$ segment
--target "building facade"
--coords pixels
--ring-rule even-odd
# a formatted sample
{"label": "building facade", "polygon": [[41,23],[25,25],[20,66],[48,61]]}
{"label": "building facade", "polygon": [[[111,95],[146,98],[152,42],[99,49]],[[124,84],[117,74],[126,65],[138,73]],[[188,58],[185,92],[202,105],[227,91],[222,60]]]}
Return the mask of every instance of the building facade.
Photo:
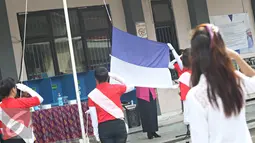
{"label": "building facade", "polygon": [[[239,13],[247,13],[254,42],[255,32],[254,14],[255,12],[255,2],[252,0],[106,0],[112,22],[108,17],[103,0],[68,0],[69,11],[73,41],[77,67],[77,72],[83,72],[88,70],[92,70],[99,65],[109,65],[109,55],[111,47],[111,27],[113,26],[134,35],[139,34],[138,27],[145,27],[147,31],[139,31],[147,38],[151,40],[173,44],[177,51],[190,47],[190,30],[200,23],[210,23],[210,16],[227,15]],[[55,76],[71,72],[71,67],[65,23],[62,0],[28,0],[27,30],[25,40],[24,39],[24,22],[25,0],[0,0],[0,16],[2,20],[0,27],[1,34],[0,41],[0,76],[3,78],[10,76],[17,79],[21,72],[22,56],[23,51],[22,48],[25,41],[26,47],[24,61],[25,72],[21,76],[28,80],[39,78],[46,76]],[[159,101],[160,108],[162,113],[168,112],[179,111],[181,108],[177,89],[158,89]],[[255,57],[255,53],[249,52],[241,55],[245,58]]]}

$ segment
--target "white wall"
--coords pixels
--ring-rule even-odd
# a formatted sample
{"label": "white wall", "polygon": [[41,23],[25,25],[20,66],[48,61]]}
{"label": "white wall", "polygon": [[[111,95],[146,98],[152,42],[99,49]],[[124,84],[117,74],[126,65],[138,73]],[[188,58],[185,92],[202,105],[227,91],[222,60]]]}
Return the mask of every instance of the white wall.
{"label": "white wall", "polygon": [[[207,4],[208,8],[209,16],[213,16],[220,15],[238,13],[244,13],[242,12],[248,13],[251,27],[253,35],[254,41],[255,39],[255,27],[254,18],[251,5],[251,0],[207,0]],[[187,0],[168,0],[173,3],[172,4],[173,9],[176,22],[177,38],[178,36],[179,45],[181,49],[186,48],[190,46],[190,35],[191,27],[187,2]],[[247,54],[241,56],[245,57],[254,56],[255,54]]]}
{"label": "white wall", "polygon": [[191,26],[189,14],[188,9],[187,0],[170,0],[172,1],[172,5],[175,18],[176,27],[178,40],[179,41],[179,45],[180,49],[185,49],[190,47],[190,36],[189,34],[191,30]]}
{"label": "white wall", "polygon": [[[11,33],[11,36],[14,37],[13,40],[13,45],[15,58],[17,69],[18,72],[20,70],[20,66],[21,54],[22,53],[21,48],[22,46],[20,42],[16,44],[17,40],[20,40],[20,35],[17,18],[17,13],[26,11],[25,10],[25,0],[6,0],[6,3],[9,21]],[[114,26],[122,30],[126,31],[125,17],[121,0],[107,0],[107,2],[110,6],[110,10],[112,15],[113,23]],[[28,11],[37,11],[53,9],[58,9],[63,8],[62,0],[28,0]],[[81,7],[86,6],[103,5],[103,1],[101,0],[67,0],[69,8],[70,7]],[[23,75],[27,80],[26,76],[26,72],[25,71]]]}
{"label": "white wall", "polygon": [[[229,14],[242,13],[248,13],[249,17],[250,24],[253,36],[254,41],[255,39],[255,26],[253,13],[252,11],[251,0],[207,0],[208,10],[210,16],[225,15]],[[255,53],[252,53],[248,54],[243,54],[242,57],[248,57],[255,56]]]}

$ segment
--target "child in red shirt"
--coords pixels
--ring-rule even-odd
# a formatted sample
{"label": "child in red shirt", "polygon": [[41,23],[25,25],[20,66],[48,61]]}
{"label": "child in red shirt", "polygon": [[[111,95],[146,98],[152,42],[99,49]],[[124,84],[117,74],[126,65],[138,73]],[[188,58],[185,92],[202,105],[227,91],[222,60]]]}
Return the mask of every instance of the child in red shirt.
{"label": "child in red shirt", "polygon": [[191,63],[191,50],[190,48],[183,50],[182,55],[183,56],[179,56],[174,49],[171,44],[168,44],[169,47],[172,52],[172,53],[175,58],[174,60],[169,63],[169,67],[170,69],[174,69],[177,71],[179,79],[178,78],[179,83],[180,93],[181,100],[183,104],[184,116],[184,124],[188,125],[187,126],[187,135],[189,135],[189,126],[187,114],[188,114],[188,108],[186,104],[185,105],[186,96],[188,92],[190,89],[190,83],[191,69],[190,71]]}
{"label": "child in red shirt", "polygon": [[182,60],[183,62],[183,67],[184,65],[183,69],[186,69],[182,71],[184,71],[180,76],[178,80],[179,80],[180,92],[181,99],[183,103],[184,109],[184,122],[187,126],[188,124],[187,114],[188,110],[186,103],[185,105],[186,96],[188,92],[190,89],[190,78],[191,74],[190,65],[191,67],[190,63],[191,59],[190,56],[191,52],[190,49],[185,49],[183,52]]}
{"label": "child in red shirt", "polygon": [[186,98],[188,91],[189,93],[190,87],[190,82],[191,72],[190,67],[191,67],[190,63],[191,63],[190,53],[190,49],[185,49],[183,53],[182,59],[184,68],[185,70],[180,76],[178,80],[179,80],[180,92],[181,99],[183,103],[183,107],[184,111],[183,113],[184,117],[184,124],[187,125],[187,131],[186,135],[188,136],[190,135],[189,126],[188,114],[189,108],[186,103]]}
{"label": "child in red shirt", "polygon": [[[30,106],[31,107],[40,105],[43,101],[43,98],[36,92],[32,89],[22,84],[16,84],[13,78],[7,78],[0,81],[0,98],[2,99],[1,108],[0,114],[5,114],[9,116],[15,120],[16,115],[18,115],[19,116],[20,111],[25,111],[23,112],[29,111]],[[15,141],[17,143],[23,143],[28,141],[33,142],[34,140],[34,136],[32,131],[31,133],[31,137],[26,137],[21,134],[19,136],[19,134],[15,129],[11,129],[11,126],[9,127],[8,124],[4,123],[5,120],[2,119],[2,124],[3,130],[2,134],[4,135],[4,142],[11,142]],[[20,118],[17,118],[17,120],[21,120],[21,118],[23,122],[19,122],[19,124],[23,124],[24,125],[28,127],[26,128],[31,128],[30,124],[31,118],[30,120],[25,116],[21,116],[22,117]],[[17,94],[17,89],[23,92],[25,92],[32,96],[28,98],[16,98]],[[15,134],[9,135],[11,134],[7,134],[7,131],[9,131],[9,129]]]}
{"label": "child in red shirt", "polygon": [[[126,125],[124,121],[124,114],[122,110],[122,106],[120,98],[125,93],[132,91],[134,88],[134,86],[126,85],[124,79],[113,74],[114,73],[109,73],[107,69],[103,67],[100,67],[95,70],[96,88],[88,94],[88,100],[89,111],[92,121],[92,125],[94,130],[94,134],[98,142],[99,140],[103,143],[113,142],[118,143],[125,143],[127,139],[127,131]],[[111,84],[107,81],[110,77],[115,80],[121,84]]]}

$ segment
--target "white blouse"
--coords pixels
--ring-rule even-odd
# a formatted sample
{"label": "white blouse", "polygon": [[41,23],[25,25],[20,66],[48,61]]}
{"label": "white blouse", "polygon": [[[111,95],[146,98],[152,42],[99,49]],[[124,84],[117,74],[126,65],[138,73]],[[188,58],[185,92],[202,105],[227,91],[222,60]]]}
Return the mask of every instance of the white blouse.
{"label": "white blouse", "polygon": [[[251,136],[246,122],[245,109],[245,105],[239,115],[227,118],[224,113],[222,102],[219,98],[218,100],[219,108],[220,109],[212,107],[207,96],[207,84],[205,76],[201,74],[200,80],[197,86],[193,87],[189,92],[187,96],[186,103],[189,109],[188,116],[187,114],[190,125],[191,137],[192,143],[252,143]],[[242,80],[242,87],[245,98],[249,94],[255,93],[255,78],[250,78],[246,76],[239,72],[235,73],[240,76]]]}

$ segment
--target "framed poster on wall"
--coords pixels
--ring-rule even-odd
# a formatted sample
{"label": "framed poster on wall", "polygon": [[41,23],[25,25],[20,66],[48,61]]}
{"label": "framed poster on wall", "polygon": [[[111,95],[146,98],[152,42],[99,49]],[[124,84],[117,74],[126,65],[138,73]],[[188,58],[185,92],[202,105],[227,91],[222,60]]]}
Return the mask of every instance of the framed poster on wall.
{"label": "framed poster on wall", "polygon": [[222,35],[224,40],[227,47],[237,51],[241,54],[252,53],[250,52],[255,53],[254,43],[250,25],[249,20],[248,14],[246,13],[240,13],[236,14],[224,15],[214,16],[210,16],[210,22],[215,25],[219,27],[221,34]]}

